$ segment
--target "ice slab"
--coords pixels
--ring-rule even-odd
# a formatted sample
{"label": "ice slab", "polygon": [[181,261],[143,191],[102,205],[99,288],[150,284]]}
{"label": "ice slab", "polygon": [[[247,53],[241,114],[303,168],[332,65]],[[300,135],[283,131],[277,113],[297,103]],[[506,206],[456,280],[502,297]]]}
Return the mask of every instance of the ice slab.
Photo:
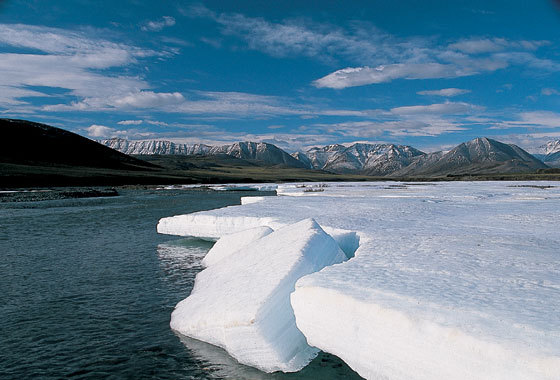
{"label": "ice slab", "polygon": [[297,328],[289,297],[297,280],[303,276],[320,270],[326,266],[341,262],[347,258],[332,238],[312,219],[307,219],[275,231],[213,264],[198,274],[191,295],[176,306],[171,318],[171,328],[182,334],[222,347],[241,363],[255,367],[267,372],[281,371],[288,372],[298,371],[310,362],[317,354],[318,350],[308,345],[304,336]]}
{"label": "ice slab", "polygon": [[[259,228],[263,226],[268,226],[274,230],[281,228],[289,224],[295,223],[299,219],[296,212],[289,219],[281,221],[272,216],[268,217],[248,216],[224,216],[214,215],[210,212],[197,212],[190,214],[173,216],[160,219],[157,226],[157,232],[163,234],[197,237],[207,239],[218,240],[223,236],[238,233],[246,230]],[[325,226],[323,228],[339,245],[347,257],[353,257],[354,253],[359,245],[360,236],[356,232],[343,229]],[[243,205],[250,205],[265,204],[264,199],[257,203],[246,203]]]}
{"label": "ice slab", "polygon": [[313,286],[306,277],[296,284],[296,291],[292,293],[291,300],[298,327],[305,335],[310,345],[322,348],[335,355],[340,355],[347,364],[366,379],[418,380],[447,379],[467,380],[474,379],[502,380],[541,379],[559,379],[560,363],[558,357],[536,355],[521,347],[512,349],[483,338],[473,336],[455,327],[447,327],[434,321],[382,306],[380,302],[361,300],[331,289]]}
{"label": "ice slab", "polygon": [[[271,197],[261,202],[198,213],[190,219],[168,219],[168,229],[183,232],[225,234],[244,228],[266,225],[276,229],[295,222],[301,217],[313,217],[326,230],[355,231],[360,243],[352,259],[302,278],[293,296],[297,322],[312,344],[341,358],[366,378],[411,379],[442,378],[543,379],[560,379],[560,236],[557,230],[560,207],[560,186],[554,182],[441,182],[437,183],[330,183],[320,192],[307,192],[299,185],[279,185],[278,193],[300,195]],[[208,225],[198,224],[207,218]]]}
{"label": "ice slab", "polygon": [[207,267],[221,260],[231,254],[247,246],[257,240],[273,232],[271,228],[267,226],[260,226],[262,227],[257,227],[235,233],[222,236],[208,252],[202,261],[202,264]]}

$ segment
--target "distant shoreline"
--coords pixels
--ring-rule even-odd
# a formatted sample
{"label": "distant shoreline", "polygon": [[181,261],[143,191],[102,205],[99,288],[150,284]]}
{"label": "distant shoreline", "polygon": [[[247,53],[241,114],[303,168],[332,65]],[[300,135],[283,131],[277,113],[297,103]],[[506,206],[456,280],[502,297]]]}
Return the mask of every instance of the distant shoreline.
{"label": "distant shoreline", "polygon": [[54,189],[59,188],[68,191],[86,191],[83,197],[87,197],[91,189],[95,189],[91,194],[108,188],[125,189],[139,188],[144,189],[154,189],[160,186],[173,185],[197,185],[201,186],[219,184],[311,182],[433,182],[456,181],[560,181],[560,173],[553,172],[549,173],[462,175],[450,175],[443,177],[414,177],[398,178],[332,174],[314,171],[303,171],[281,168],[262,168],[260,173],[252,172],[245,175],[233,175],[221,176],[217,173],[209,171],[205,173],[199,171],[169,172],[133,172],[111,171],[87,168],[73,168],[69,170],[61,170],[55,167],[48,168],[36,167],[29,167],[30,173],[15,173],[4,170],[4,164],[0,164],[0,191],[6,191],[42,189]]}

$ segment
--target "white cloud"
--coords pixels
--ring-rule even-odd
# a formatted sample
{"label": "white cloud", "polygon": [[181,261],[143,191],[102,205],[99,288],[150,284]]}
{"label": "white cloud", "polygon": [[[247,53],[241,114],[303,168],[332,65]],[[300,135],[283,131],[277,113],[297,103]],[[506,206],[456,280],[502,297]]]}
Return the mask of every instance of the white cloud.
{"label": "white cloud", "polygon": [[132,129],[122,130],[102,125],[93,124],[88,127],[83,129],[88,136],[96,139],[111,138],[118,137],[128,139],[150,139],[157,138],[159,134],[149,131],[145,131],[136,129]]}
{"label": "white cloud", "polygon": [[116,135],[123,135],[123,134],[116,130],[112,128],[106,126],[93,124],[93,125],[84,129],[87,131],[88,136],[96,138],[109,137],[113,137]]}
{"label": "white cloud", "polygon": [[541,128],[560,128],[560,113],[553,112],[549,111],[533,111],[531,112],[523,112],[519,114],[520,121],[513,123],[520,123],[521,125],[530,126]]}
{"label": "white cloud", "polygon": [[49,55],[4,53],[0,55],[0,81],[3,85],[20,88],[27,86],[37,86],[68,89],[72,95],[81,97],[90,96],[104,97],[148,87],[147,82],[135,77],[111,76],[91,71],[65,56]]}
{"label": "white cloud", "polygon": [[133,107],[136,108],[155,108],[181,104],[185,99],[182,94],[177,92],[169,93],[158,93],[151,91],[142,91],[139,92],[127,94],[121,97],[116,97],[111,99],[109,104],[119,108]]}
{"label": "white cloud", "polygon": [[507,46],[507,41],[504,39],[495,38],[493,39],[477,39],[463,40],[449,45],[449,48],[453,50],[458,50],[466,53],[473,54],[487,53],[492,52],[503,51]]}
{"label": "white cloud", "polygon": [[[17,104],[21,96],[48,96],[36,91],[30,93],[27,87],[35,86],[56,88],[59,95],[62,88],[69,91],[65,94],[80,98],[106,98],[124,94],[137,92],[143,89],[149,88],[149,84],[137,76],[126,76],[108,73],[105,69],[134,65],[140,59],[151,56],[166,56],[170,53],[152,51],[89,36],[85,33],[47,27],[17,24],[0,24],[0,43],[17,49],[22,48],[36,50],[36,52],[24,52],[0,53],[0,83],[11,90],[3,94],[12,94],[11,100],[7,99],[5,103]],[[27,95],[22,95],[25,90]]]}
{"label": "white cloud", "polygon": [[482,107],[467,103],[461,102],[446,102],[437,104],[425,105],[407,106],[392,108],[391,112],[398,115],[408,115],[431,114],[441,115],[450,114],[468,114],[482,109]]}
{"label": "white cloud", "polygon": [[169,124],[165,122],[149,120],[145,120],[146,123],[151,125],[164,126],[168,126]]}
{"label": "white cloud", "polygon": [[0,24],[0,42],[11,46],[32,49],[43,52],[56,56],[62,56],[69,60],[72,65],[83,68],[105,68],[125,65],[131,62],[136,58],[160,54],[156,52],[97,38],[88,37],[85,33],[71,31],[63,29],[21,24]]}
{"label": "white cloud", "polygon": [[37,97],[48,97],[48,95],[44,93],[37,91],[24,88],[20,88],[16,87],[0,85],[0,106],[7,107],[17,105],[23,105],[28,103],[20,98]]}
{"label": "white cloud", "polygon": [[190,16],[212,19],[221,26],[223,35],[239,37],[247,44],[247,48],[260,51],[272,56],[281,57],[298,55],[311,57],[332,63],[342,60],[354,62],[359,65],[337,70],[313,82],[316,87],[340,89],[348,87],[382,83],[398,79],[427,79],[460,77],[503,69],[513,64],[535,68],[540,70],[557,71],[560,67],[556,62],[536,57],[534,52],[540,47],[551,43],[547,41],[510,40],[503,38],[473,38],[461,40],[447,45],[438,43],[437,38],[421,37],[401,38],[382,31],[368,23],[355,22],[345,29],[334,25],[314,23],[300,19],[294,20],[289,19],[278,22],[271,22],[261,18],[255,18],[233,13],[216,13],[200,5],[190,8]]}
{"label": "white cloud", "polygon": [[473,54],[491,53],[503,51],[509,49],[535,50],[542,46],[550,44],[548,41],[531,41],[525,40],[517,41],[513,41],[502,38],[472,38],[458,41],[449,45],[449,48],[453,50],[458,50],[466,53]]}
{"label": "white cloud", "polygon": [[489,129],[504,129],[517,128],[540,129],[549,129],[560,128],[560,113],[548,111],[532,111],[528,112],[522,112],[517,114],[516,120],[496,121],[494,125]]}
{"label": "white cloud", "polygon": [[290,19],[274,23],[261,18],[248,17],[241,14],[231,13],[216,13],[203,6],[190,7],[189,16],[194,17],[199,17],[212,19],[221,26],[223,35],[235,36],[245,41],[249,49],[257,50],[273,56],[280,57],[295,55],[301,55],[330,61],[336,57],[343,57],[359,63],[372,62],[383,63],[388,56],[401,60],[417,57],[429,43],[429,39],[416,38],[407,40],[399,39],[380,30],[371,24],[355,22],[349,31],[334,25],[315,23],[298,19]]}
{"label": "white cloud", "polygon": [[141,26],[142,31],[161,31],[163,28],[172,26],[176,24],[176,20],[173,17],[169,16],[163,16],[160,20],[154,21],[150,21]]}
{"label": "white cloud", "polygon": [[468,129],[451,120],[435,118],[421,120],[401,120],[381,121],[368,121],[348,122],[328,124],[314,124],[306,129],[318,134],[321,132],[345,137],[362,138],[370,139],[379,137],[387,134],[393,136],[437,136],[446,133],[461,131]]}
{"label": "white cloud", "polygon": [[474,74],[475,71],[465,70],[453,65],[434,63],[417,64],[413,63],[409,64],[399,64],[381,65],[373,68],[367,67],[345,68],[334,72],[313,82],[314,85],[319,88],[328,88],[341,89],[350,87],[389,82],[395,79],[424,79],[445,78],[465,76]]}
{"label": "white cloud", "polygon": [[432,96],[455,97],[455,96],[462,95],[468,93],[472,92],[471,91],[466,89],[452,88],[444,88],[446,89],[434,90],[426,90],[417,92],[417,94],[421,95]]}
{"label": "white cloud", "polygon": [[117,124],[122,125],[139,125],[143,123],[143,120],[123,120],[118,122],[117,123]]}
{"label": "white cloud", "polygon": [[171,93],[159,93],[151,91],[134,91],[136,92],[121,93],[107,97],[97,97],[85,98],[81,101],[69,104],[63,104],[49,105],[42,108],[46,111],[101,111],[120,110],[153,109],[166,110],[167,107],[176,106],[184,103],[185,99],[182,94],[177,92]]}

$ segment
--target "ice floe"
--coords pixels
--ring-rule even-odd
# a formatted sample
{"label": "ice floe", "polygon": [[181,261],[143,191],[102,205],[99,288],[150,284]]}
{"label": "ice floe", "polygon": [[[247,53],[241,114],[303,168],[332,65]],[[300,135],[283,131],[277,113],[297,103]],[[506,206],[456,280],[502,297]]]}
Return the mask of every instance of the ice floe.
{"label": "ice floe", "polygon": [[171,328],[182,334],[222,347],[241,363],[255,367],[267,372],[281,371],[292,372],[300,370],[317,355],[318,350],[308,345],[304,336],[296,327],[290,300],[296,281],[303,276],[320,270],[326,266],[341,262],[347,258],[337,244],[313,219],[306,219],[271,233],[213,263],[197,275],[191,295],[177,305],[171,317]]}
{"label": "ice floe", "polygon": [[[296,184],[278,185],[279,196],[237,206],[162,219],[157,230],[163,233],[214,238],[263,225],[277,230],[306,218],[313,218],[332,236],[351,259],[341,264],[329,266],[301,278],[291,296],[291,304],[276,312],[280,316],[295,312],[297,326],[311,345],[338,356],[366,378],[407,379],[560,379],[560,235],[557,229],[560,210],[560,189],[557,183],[460,182],[438,183],[333,183],[321,185],[320,191],[307,191],[314,184]],[[207,310],[217,306],[207,296],[197,302]],[[260,249],[260,256],[254,254],[253,259],[268,257],[268,250]],[[278,231],[254,242],[254,246],[275,235]],[[237,253],[223,260],[230,262],[243,255]],[[252,259],[246,259],[242,264],[251,267]],[[275,264],[267,260],[271,271]],[[240,341],[239,351],[247,341]]]}

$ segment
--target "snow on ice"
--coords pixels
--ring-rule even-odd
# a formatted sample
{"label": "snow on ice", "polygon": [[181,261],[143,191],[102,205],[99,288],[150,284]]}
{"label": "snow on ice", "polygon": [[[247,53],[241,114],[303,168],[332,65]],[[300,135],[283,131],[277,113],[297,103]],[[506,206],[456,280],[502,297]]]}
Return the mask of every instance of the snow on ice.
{"label": "snow on ice", "polygon": [[[295,314],[297,326],[310,345],[339,356],[365,378],[408,379],[560,379],[560,235],[557,230],[560,207],[560,189],[557,183],[529,182],[451,182],[413,184],[397,183],[345,183],[317,185],[278,185],[278,196],[221,209],[162,219],[158,226],[158,232],[214,238],[260,226],[268,226],[275,231],[305,218],[314,218],[339,244],[350,260],[338,265],[331,265],[298,279],[290,303],[274,313],[284,317]],[[257,257],[265,263],[263,271],[277,271],[275,261],[263,259],[270,253],[260,248],[259,254],[244,259],[243,264],[250,269]],[[210,297],[206,298],[197,278],[194,295],[204,310],[216,308]],[[238,359],[236,352],[246,352],[248,342],[240,338],[237,347],[227,351]],[[234,313],[245,312],[244,301],[231,307]],[[274,236],[275,232],[248,245],[247,250]],[[287,360],[278,357],[274,369],[286,368]],[[234,278],[245,271],[240,265],[227,276]],[[223,260],[240,257],[245,248]],[[193,325],[192,337],[203,328]],[[273,243],[282,245],[282,237]]]}
{"label": "snow on ice", "polygon": [[208,252],[202,261],[203,265],[207,267],[221,260],[225,257],[235,252],[257,240],[273,232],[271,228],[267,226],[261,226],[222,236]]}

